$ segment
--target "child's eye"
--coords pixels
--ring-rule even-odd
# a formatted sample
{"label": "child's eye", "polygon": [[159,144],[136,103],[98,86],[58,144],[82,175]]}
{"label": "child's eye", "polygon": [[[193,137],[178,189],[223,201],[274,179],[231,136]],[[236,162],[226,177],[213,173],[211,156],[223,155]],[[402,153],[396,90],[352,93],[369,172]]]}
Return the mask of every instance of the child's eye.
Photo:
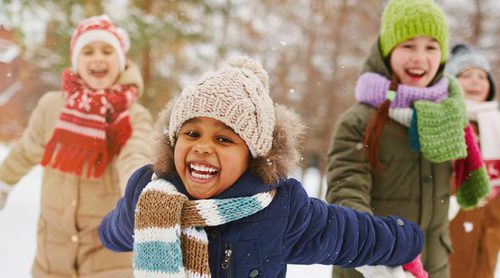
{"label": "child's eye", "polygon": [[114,50],[111,48],[107,48],[102,51],[104,55],[109,55],[113,54]]}
{"label": "child's eye", "polygon": [[93,54],[93,50],[91,49],[83,49],[82,53],[84,53],[82,54],[88,56]]}
{"label": "child's eye", "polygon": [[193,138],[197,138],[199,137],[199,133],[198,132],[193,130],[190,130],[183,133],[189,137]]}
{"label": "child's eye", "polygon": [[438,50],[439,48],[439,47],[434,45],[431,45],[427,46],[427,49],[430,50]]}
{"label": "child's eye", "polygon": [[220,137],[217,137],[217,141],[221,143],[233,143],[233,139],[232,141],[230,138],[222,136],[218,136]]}

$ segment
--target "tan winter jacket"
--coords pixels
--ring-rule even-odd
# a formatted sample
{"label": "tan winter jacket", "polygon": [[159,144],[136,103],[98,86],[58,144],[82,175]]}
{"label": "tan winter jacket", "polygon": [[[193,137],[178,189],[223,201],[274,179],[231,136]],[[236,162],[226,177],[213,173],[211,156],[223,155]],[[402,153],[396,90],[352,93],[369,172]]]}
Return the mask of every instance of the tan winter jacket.
{"label": "tan winter jacket", "polygon": [[[34,277],[132,277],[131,253],[114,253],[104,248],[99,241],[97,228],[102,218],[115,207],[117,201],[123,194],[129,176],[139,167],[150,163],[150,149],[147,138],[152,130],[152,119],[149,112],[136,102],[129,109],[130,118],[133,131],[131,137],[100,178],[88,178],[62,172],[49,167],[44,168],[43,175],[41,199],[41,212],[38,224],[36,257],[33,266],[32,273]],[[44,147],[51,137],[65,101],[61,92],[49,92],[42,97],[32,114],[29,123],[20,140],[16,143],[7,157],[0,166],[0,181],[13,186],[37,164],[41,161],[44,151]],[[138,85],[141,93],[143,89],[142,78],[137,67],[130,62],[117,83]]]}

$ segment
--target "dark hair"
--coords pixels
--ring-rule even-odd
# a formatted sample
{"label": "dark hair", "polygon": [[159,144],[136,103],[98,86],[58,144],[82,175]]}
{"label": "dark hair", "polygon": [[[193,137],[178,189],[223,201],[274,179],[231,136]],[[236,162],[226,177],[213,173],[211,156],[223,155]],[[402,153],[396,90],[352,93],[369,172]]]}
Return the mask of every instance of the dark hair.
{"label": "dark hair", "polygon": [[[378,158],[379,144],[380,137],[384,127],[389,118],[389,108],[391,104],[391,99],[386,99],[378,108],[376,112],[372,115],[365,129],[364,144],[364,149],[368,155],[368,162],[373,172],[377,171],[382,172],[383,170]],[[388,90],[396,91],[398,87],[399,82],[398,78],[395,73],[392,73],[390,85]]]}

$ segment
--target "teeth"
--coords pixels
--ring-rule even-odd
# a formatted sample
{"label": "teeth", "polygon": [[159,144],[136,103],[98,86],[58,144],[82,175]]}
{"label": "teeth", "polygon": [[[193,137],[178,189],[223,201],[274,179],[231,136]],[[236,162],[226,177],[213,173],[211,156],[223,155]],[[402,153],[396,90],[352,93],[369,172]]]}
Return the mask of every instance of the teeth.
{"label": "teeth", "polygon": [[190,164],[190,168],[193,170],[204,172],[208,172],[213,173],[217,171],[217,169],[215,168],[203,165],[195,164]]}
{"label": "teeth", "polygon": [[424,74],[425,72],[424,70],[420,70],[416,69],[417,70],[408,70],[411,74],[420,75]]}
{"label": "teeth", "polygon": [[195,172],[192,172],[191,175],[196,178],[201,179],[209,179],[213,176],[206,174],[207,175],[203,174],[199,174]]}

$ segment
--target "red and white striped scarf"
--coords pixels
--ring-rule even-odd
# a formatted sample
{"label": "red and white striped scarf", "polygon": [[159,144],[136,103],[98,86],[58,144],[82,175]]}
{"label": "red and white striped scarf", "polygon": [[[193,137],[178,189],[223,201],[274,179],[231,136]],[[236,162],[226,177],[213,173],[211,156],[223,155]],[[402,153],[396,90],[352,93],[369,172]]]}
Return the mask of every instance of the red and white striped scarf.
{"label": "red and white striped scarf", "polygon": [[130,137],[132,132],[129,115],[127,109],[137,99],[138,91],[135,85],[116,84],[101,90],[93,90],[76,74],[69,70],[64,70],[62,77],[62,89],[66,102],[57,122],[53,135],[45,147],[45,151],[41,164],[56,169],[81,176],[84,165],[88,162],[87,177],[98,177],[102,175],[108,164],[120,151]]}

